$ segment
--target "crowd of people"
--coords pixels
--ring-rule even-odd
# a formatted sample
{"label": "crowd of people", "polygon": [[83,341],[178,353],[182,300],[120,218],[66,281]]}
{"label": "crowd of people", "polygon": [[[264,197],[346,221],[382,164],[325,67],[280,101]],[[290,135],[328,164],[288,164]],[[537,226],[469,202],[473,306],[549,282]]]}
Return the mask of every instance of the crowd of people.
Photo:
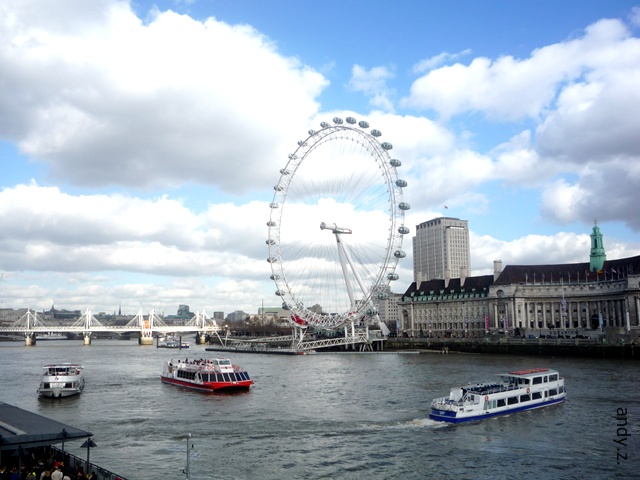
{"label": "crowd of people", "polygon": [[[72,468],[65,465],[64,461],[56,460],[51,456],[45,456],[47,457],[36,461],[33,457],[22,458],[19,466],[0,466],[0,480],[99,480],[97,475],[94,471],[85,472],[84,466],[80,465],[76,468]],[[123,480],[117,476],[115,480]]]}

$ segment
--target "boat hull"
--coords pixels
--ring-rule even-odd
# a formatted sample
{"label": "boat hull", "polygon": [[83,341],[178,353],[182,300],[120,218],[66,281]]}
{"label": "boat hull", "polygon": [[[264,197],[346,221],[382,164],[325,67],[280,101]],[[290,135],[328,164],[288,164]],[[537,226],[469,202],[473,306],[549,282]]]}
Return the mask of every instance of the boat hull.
{"label": "boat hull", "polygon": [[38,390],[39,395],[46,398],[59,398],[68,397],[81,394],[82,392],[82,388],[50,388],[46,389],[42,388]]}
{"label": "boat hull", "polygon": [[531,405],[521,406],[501,411],[488,413],[474,414],[463,416],[459,416],[459,412],[454,412],[438,410],[433,410],[429,415],[429,419],[451,423],[459,423],[471,421],[481,420],[493,417],[507,415],[514,413],[541,408],[552,405],[563,403],[566,397],[562,397]]}
{"label": "boat hull", "polygon": [[295,349],[277,348],[262,348],[240,347],[206,347],[204,351],[219,352],[232,352],[243,353],[266,354],[289,355],[307,355],[316,352]]}
{"label": "boat hull", "polygon": [[199,391],[210,392],[236,391],[241,390],[249,390],[254,380],[237,381],[231,382],[204,382],[200,384],[164,376],[161,376],[161,381],[164,383]]}

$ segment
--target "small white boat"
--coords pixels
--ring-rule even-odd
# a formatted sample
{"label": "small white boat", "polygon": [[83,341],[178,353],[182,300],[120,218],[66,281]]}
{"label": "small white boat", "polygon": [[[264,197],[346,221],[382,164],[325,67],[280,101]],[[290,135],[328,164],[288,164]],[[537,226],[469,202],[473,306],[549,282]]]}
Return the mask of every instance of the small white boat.
{"label": "small white boat", "polygon": [[165,339],[165,341],[157,345],[158,348],[165,348],[182,349],[186,349],[190,348],[190,344],[188,342],[172,337],[169,338]]}
{"label": "small white boat", "polygon": [[83,373],[84,368],[81,364],[65,363],[51,364],[43,366],[43,371],[40,386],[37,391],[40,396],[52,398],[58,398],[71,396],[82,393],[85,385],[85,381]]}
{"label": "small white boat", "polygon": [[557,370],[543,369],[529,369],[498,375],[499,381],[495,382],[471,384],[461,387],[452,388],[449,397],[442,397],[432,400],[430,417],[434,420],[455,423],[483,419],[495,416],[508,414],[520,411],[535,409],[563,402],[566,396],[564,381]]}

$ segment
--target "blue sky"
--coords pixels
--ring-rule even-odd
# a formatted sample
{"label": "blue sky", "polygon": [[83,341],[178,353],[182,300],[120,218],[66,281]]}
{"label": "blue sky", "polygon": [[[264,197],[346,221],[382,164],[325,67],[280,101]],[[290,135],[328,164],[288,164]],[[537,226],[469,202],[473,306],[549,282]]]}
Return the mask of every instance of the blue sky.
{"label": "blue sky", "polygon": [[[184,302],[194,310],[256,312],[262,303],[277,305],[266,262],[265,221],[279,170],[306,131],[336,116],[366,119],[393,144],[409,184],[404,197],[413,206],[405,221],[409,227],[443,214],[470,220],[473,275],[488,274],[496,258],[507,264],[588,262],[589,235],[595,219],[602,228],[609,259],[640,255],[640,216],[637,212],[640,150],[640,3],[629,1],[452,1],[322,1],[147,1],[8,0],[0,8],[0,307],[61,308],[135,312],[142,307],[172,313]],[[403,292],[412,280],[410,239],[404,239],[408,257],[401,262],[394,291]]]}

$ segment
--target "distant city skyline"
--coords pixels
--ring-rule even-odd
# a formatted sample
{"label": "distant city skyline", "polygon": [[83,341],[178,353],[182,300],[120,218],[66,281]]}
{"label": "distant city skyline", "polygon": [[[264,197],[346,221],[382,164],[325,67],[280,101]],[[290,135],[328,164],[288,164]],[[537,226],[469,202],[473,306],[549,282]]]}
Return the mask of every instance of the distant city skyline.
{"label": "distant city skyline", "polygon": [[[0,69],[3,83],[0,102],[0,308],[59,308],[99,311],[164,311],[184,303],[199,311],[258,311],[261,305],[279,306],[266,257],[269,209],[280,170],[307,132],[334,117],[362,119],[383,133],[379,140],[393,144],[393,157],[401,160],[405,202],[412,204],[404,223],[409,228],[393,291],[402,293],[413,280],[412,238],[416,224],[444,215],[468,220],[472,265],[468,275],[492,274],[494,259],[509,264],[588,262],[591,227],[597,218],[609,259],[640,255],[640,217],[637,213],[640,151],[640,8],[636,2],[590,0],[495,2],[407,0],[400,9],[394,2],[317,2],[300,5],[292,0],[262,3],[160,0],[108,0],[94,2],[9,0],[0,4]],[[309,210],[295,213],[308,219]]]}

